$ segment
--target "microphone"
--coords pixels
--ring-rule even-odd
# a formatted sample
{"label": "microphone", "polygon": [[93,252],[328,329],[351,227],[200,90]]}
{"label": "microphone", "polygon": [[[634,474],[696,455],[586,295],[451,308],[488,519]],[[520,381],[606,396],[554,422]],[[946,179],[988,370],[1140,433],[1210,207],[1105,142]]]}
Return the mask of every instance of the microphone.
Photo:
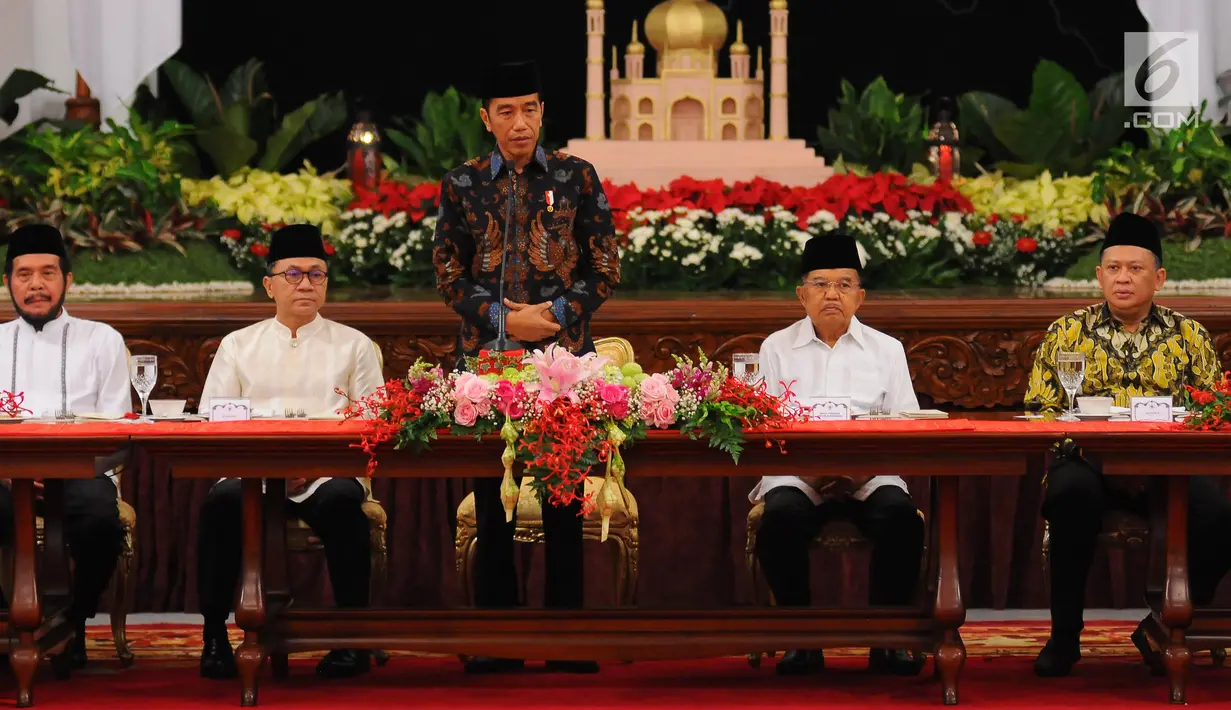
{"label": "microphone", "polygon": [[506,158],[505,166],[510,178],[505,227],[498,289],[499,295],[497,306],[500,310],[497,322],[497,339],[488,343],[488,349],[497,352],[506,352],[516,349],[513,345],[521,345],[509,341],[507,337],[506,322],[507,309],[503,303],[505,296],[505,279],[508,249],[513,245],[514,224],[516,205],[517,175],[514,163]]}

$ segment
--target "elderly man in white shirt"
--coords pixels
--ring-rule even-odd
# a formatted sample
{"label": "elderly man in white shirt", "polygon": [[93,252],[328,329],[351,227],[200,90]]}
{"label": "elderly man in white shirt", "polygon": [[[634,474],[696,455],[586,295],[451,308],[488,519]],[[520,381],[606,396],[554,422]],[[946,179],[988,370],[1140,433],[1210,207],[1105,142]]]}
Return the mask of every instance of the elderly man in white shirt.
{"label": "elderly man in white shirt", "polygon": [[[780,395],[788,386],[805,407],[827,397],[850,397],[854,410],[898,412],[918,408],[902,343],[863,324],[854,316],[866,296],[860,281],[861,258],[856,240],[841,232],[811,238],[805,247],[800,270],[802,282],[795,291],[808,316],[764,339],[758,361],[769,392]],[[923,522],[902,478],[895,476],[862,476],[858,470],[841,477],[765,476],[750,494],[751,502],[764,501],[765,506],[755,551],[779,606],[810,606],[809,544],[829,520],[840,517],[851,520],[873,544],[870,579],[870,603],[876,606],[904,605],[910,603],[918,579],[923,543]],[[868,662],[873,670],[901,675],[917,674],[922,666],[902,650],[872,649]],[[777,663],[777,672],[787,675],[807,674],[824,668],[821,650],[792,650]]]}
{"label": "elderly man in white shirt", "polygon": [[[270,411],[281,417],[286,410],[306,416],[333,415],[346,407],[350,401],[366,397],[384,384],[376,345],[360,331],[321,317],[318,312],[325,301],[328,277],[327,258],[321,232],[311,225],[291,225],[272,235],[264,288],[276,304],[276,316],[227,335],[218,348],[201,395],[200,411],[205,412],[213,398],[248,398],[254,412]],[[362,508],[367,490],[359,478],[322,478],[313,480],[289,479],[287,513],[306,522],[321,540],[325,550],[332,591],[337,605],[345,609],[368,605],[370,565],[369,524]],[[198,539],[198,592],[204,620],[204,647],[199,671],[204,678],[226,678],[236,676],[234,656],[226,634],[226,622],[232,607],[240,566],[241,481],[227,478],[214,486],[201,510]],[[369,651],[335,648],[316,666],[319,677],[352,677],[370,670]]]}
{"label": "elderly man in white shirt", "polygon": [[[4,282],[19,318],[0,325],[0,389],[24,396],[23,407],[34,417],[51,417],[97,413],[117,415],[132,412],[127,352],[122,336],[107,324],[70,317],[63,304],[72,282],[71,263],[61,233],[54,227],[38,224],[19,228],[10,239],[5,259]],[[77,635],[69,652],[73,667],[86,665],[84,622],[95,615],[98,601],[110,580],[122,548],[123,532],[118,513],[116,483],[108,475],[110,466],[123,459],[123,455],[108,458],[95,479],[72,479],[64,481],[65,532],[73,562],[73,598],[66,614],[74,623]],[[12,542],[13,512],[9,487],[0,485],[0,545]]]}

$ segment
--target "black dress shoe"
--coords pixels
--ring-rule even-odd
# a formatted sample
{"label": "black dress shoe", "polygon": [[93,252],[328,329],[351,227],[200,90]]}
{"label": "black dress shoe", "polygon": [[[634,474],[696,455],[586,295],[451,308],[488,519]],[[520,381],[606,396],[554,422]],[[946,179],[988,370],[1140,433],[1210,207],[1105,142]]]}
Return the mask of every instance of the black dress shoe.
{"label": "black dress shoe", "polygon": [[579,674],[591,674],[599,672],[599,666],[597,662],[593,661],[572,661],[548,660],[545,664],[547,671],[551,672],[555,672]]}
{"label": "black dress shoe", "polygon": [[225,638],[210,637],[205,640],[203,651],[200,661],[200,677],[211,679],[228,679],[237,677],[237,669],[233,651],[228,642]]}
{"label": "black dress shoe", "polygon": [[819,672],[824,669],[824,661],[823,650],[791,650],[786,652],[776,665],[776,672],[780,675],[806,675]]}
{"label": "black dress shoe", "polygon": [[78,626],[73,645],[68,649],[69,657],[69,664],[72,669],[77,670],[84,668],[87,664],[88,660],[86,649],[86,642],[85,627],[84,622]]}
{"label": "black dress shoe", "polygon": [[1080,659],[1080,647],[1078,639],[1074,639],[1052,637],[1047,642],[1034,662],[1034,671],[1038,677],[1065,677],[1069,675],[1073,667]]}
{"label": "black dress shoe", "polygon": [[911,654],[904,650],[898,649],[874,649],[869,650],[869,670],[874,673],[901,676],[915,676],[920,673],[926,661],[922,654]]}
{"label": "black dress shoe", "polygon": [[351,678],[370,672],[371,652],[367,650],[336,649],[330,651],[318,664],[316,668],[316,676],[323,678]]}
{"label": "black dress shoe", "polygon": [[472,657],[465,662],[464,671],[471,674],[482,674],[516,672],[524,669],[524,660],[484,657]]}
{"label": "black dress shoe", "polygon": [[1146,620],[1143,620],[1131,636],[1132,642],[1142,656],[1143,660],[1154,676],[1167,676],[1167,671],[1161,653],[1151,646],[1145,627]]}

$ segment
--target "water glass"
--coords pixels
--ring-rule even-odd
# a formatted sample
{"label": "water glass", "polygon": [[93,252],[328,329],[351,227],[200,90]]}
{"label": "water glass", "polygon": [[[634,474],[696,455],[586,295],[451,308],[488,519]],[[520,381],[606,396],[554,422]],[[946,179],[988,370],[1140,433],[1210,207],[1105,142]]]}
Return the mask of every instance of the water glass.
{"label": "water glass", "polygon": [[736,353],[732,355],[732,374],[738,378],[749,384],[754,384],[760,380],[759,363],[759,353]]}
{"label": "water glass", "polygon": [[1084,380],[1085,360],[1084,352],[1059,352],[1056,358],[1056,369],[1059,380],[1069,399],[1069,410],[1058,419],[1065,421],[1074,421],[1078,419],[1076,415],[1076,395],[1081,389]]}
{"label": "water glass", "polygon": [[130,377],[132,386],[137,392],[141,401],[141,417],[146,416],[149,397],[156,385],[158,375],[157,362],[157,357],[152,355],[137,355],[130,358]]}

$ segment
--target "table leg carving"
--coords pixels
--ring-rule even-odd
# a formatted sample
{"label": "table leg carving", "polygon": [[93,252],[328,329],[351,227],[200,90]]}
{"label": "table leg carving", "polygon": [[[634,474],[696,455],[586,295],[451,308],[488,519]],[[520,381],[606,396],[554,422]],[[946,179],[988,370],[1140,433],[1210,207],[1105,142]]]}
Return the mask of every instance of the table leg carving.
{"label": "table leg carving", "polygon": [[249,707],[257,705],[257,681],[260,669],[265,659],[265,651],[261,642],[261,632],[266,620],[266,605],[263,578],[262,480],[258,478],[244,478],[243,482],[242,513],[242,535],[243,545],[240,598],[236,610],[236,622],[244,632],[244,640],[237,650],[236,658],[241,684],[241,706]]}
{"label": "table leg carving", "polygon": [[943,631],[942,641],[937,648],[935,663],[942,680],[943,700],[946,705],[955,705],[958,701],[957,678],[967,656],[958,631],[965,619],[965,611],[962,598],[959,579],[957,517],[958,479],[954,477],[938,477],[937,486],[938,498],[934,509],[937,536],[934,542],[938,556],[934,608],[934,617]]}
{"label": "table leg carving", "polygon": [[1174,704],[1186,704],[1186,686],[1191,657],[1185,638],[1186,629],[1192,624],[1193,608],[1190,595],[1187,548],[1188,508],[1188,478],[1184,476],[1172,476],[1168,478],[1166,553],[1166,577],[1162,610],[1162,620],[1167,627],[1169,638],[1167,646],[1162,652],[1170,681],[1170,701]]}
{"label": "table leg carving", "polygon": [[18,645],[10,653],[10,664],[18,682],[17,707],[29,707],[33,705],[32,683],[41,655],[35,641],[34,635],[40,625],[42,617],[37,578],[37,558],[35,534],[34,497],[34,481],[27,479],[13,479],[11,489],[14,520],[14,563],[13,596],[10,607],[9,622],[18,635]]}

